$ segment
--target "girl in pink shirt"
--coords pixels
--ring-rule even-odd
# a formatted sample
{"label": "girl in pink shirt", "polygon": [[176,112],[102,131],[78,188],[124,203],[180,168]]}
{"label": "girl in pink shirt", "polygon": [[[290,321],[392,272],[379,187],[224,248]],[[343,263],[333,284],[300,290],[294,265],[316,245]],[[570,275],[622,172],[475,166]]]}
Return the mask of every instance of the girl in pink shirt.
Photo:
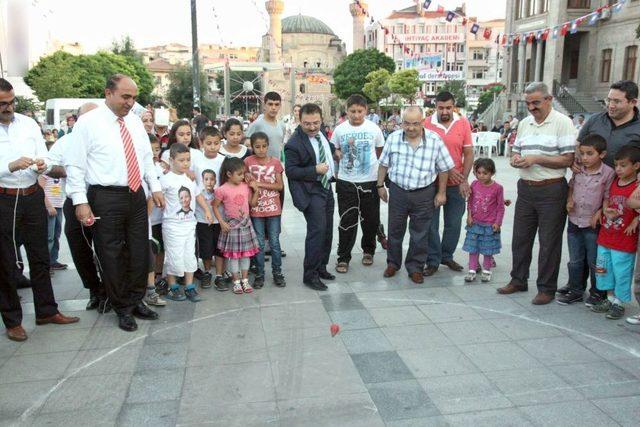
{"label": "girl in pink shirt", "polygon": [[466,283],[475,281],[477,271],[479,267],[479,257],[481,253],[483,257],[481,282],[489,282],[491,278],[491,270],[493,263],[493,255],[498,254],[501,248],[500,231],[505,209],[503,187],[492,179],[496,171],[495,163],[489,158],[479,158],[474,163],[474,175],[478,179],[471,184],[471,194],[468,200],[467,227],[467,233],[463,247],[464,251],[469,252],[469,271],[465,278]]}
{"label": "girl in pink shirt", "polygon": [[[253,292],[253,287],[249,284],[248,275],[250,258],[259,253],[259,247],[256,235],[250,217],[250,207],[257,207],[259,194],[257,182],[253,181],[248,185],[245,181],[245,164],[240,158],[226,158],[222,164],[220,172],[221,186],[215,189],[215,198],[213,202],[213,211],[221,227],[221,231],[218,242],[218,248],[227,260],[227,267],[232,274],[234,283],[233,292],[237,294]],[[220,205],[224,206],[224,218],[219,210]]]}

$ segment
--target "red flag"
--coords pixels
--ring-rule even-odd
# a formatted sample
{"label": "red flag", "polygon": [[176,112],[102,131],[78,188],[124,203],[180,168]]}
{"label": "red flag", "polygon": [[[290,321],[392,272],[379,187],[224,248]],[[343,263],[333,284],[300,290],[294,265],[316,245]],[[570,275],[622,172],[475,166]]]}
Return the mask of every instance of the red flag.
{"label": "red flag", "polygon": [[546,28],[542,34],[541,39],[544,41],[546,41],[549,35],[550,30],[548,27],[547,30]]}
{"label": "red flag", "polygon": [[467,18],[463,18],[462,22],[462,26],[465,26],[467,23]]}
{"label": "red flag", "polygon": [[519,45],[520,43],[520,36],[518,33],[513,40],[513,45]]}
{"label": "red flag", "polygon": [[442,13],[445,11],[444,7],[439,5],[437,8],[437,12]]}
{"label": "red flag", "polygon": [[485,28],[484,32],[483,33],[483,37],[488,40],[491,36],[491,32],[492,32],[490,28]]}
{"label": "red flag", "polygon": [[560,33],[562,36],[566,36],[567,33],[570,27],[570,23],[564,23],[561,28]]}
{"label": "red flag", "polygon": [[507,41],[507,37],[505,33],[502,37],[501,44],[504,45],[505,45]]}
{"label": "red flag", "polygon": [[389,32],[388,28],[385,27],[384,30],[384,34],[387,35],[389,34]]}

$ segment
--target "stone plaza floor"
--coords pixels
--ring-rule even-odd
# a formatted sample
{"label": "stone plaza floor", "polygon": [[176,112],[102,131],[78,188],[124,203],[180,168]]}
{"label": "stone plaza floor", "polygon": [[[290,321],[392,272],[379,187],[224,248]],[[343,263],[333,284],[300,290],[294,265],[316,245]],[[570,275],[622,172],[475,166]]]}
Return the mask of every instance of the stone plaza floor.
{"label": "stone plaza floor", "polygon": [[[140,321],[137,333],[119,331],[114,313],[103,315],[83,310],[88,296],[74,270],[56,272],[52,279],[61,311],[81,317],[80,323],[67,326],[35,326],[31,290],[21,290],[28,341],[18,344],[0,337],[0,425],[95,426],[99,425],[340,426],[570,426],[636,426],[640,424],[640,328],[590,312],[583,304],[534,306],[529,303],[536,291],[531,285],[528,293],[500,297],[495,290],[509,281],[513,205],[506,210],[502,247],[491,284],[464,284],[463,273],[453,273],[444,267],[420,286],[410,282],[404,270],[391,279],[382,278],[386,257],[380,249],[371,268],[362,266],[358,247],[348,273],[337,277],[326,292],[314,292],[301,284],[305,221],[293,207],[287,193],[281,242],[288,255],[284,260],[287,288],[274,288],[268,275],[267,286],[247,296],[204,290],[202,303],[172,302],[159,310],[160,321]],[[505,188],[507,197],[515,201],[516,174],[501,157],[496,178]],[[567,281],[566,263],[568,256],[565,243],[559,284]],[[71,262],[65,241],[60,261]],[[456,260],[466,265],[466,254],[458,250]],[[341,326],[335,338],[330,333],[332,322]],[[626,309],[629,315],[639,311],[635,304]],[[383,205],[382,216],[385,223],[387,208]],[[535,261],[531,271],[535,282]]]}

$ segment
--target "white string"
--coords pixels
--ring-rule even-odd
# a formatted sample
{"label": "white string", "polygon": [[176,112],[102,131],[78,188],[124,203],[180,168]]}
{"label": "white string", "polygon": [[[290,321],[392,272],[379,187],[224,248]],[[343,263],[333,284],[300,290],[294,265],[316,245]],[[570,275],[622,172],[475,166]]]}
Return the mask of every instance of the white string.
{"label": "white string", "polygon": [[[361,186],[354,183],[348,182],[356,188],[356,193],[358,201],[357,206],[353,206],[351,207],[341,214],[340,218],[340,222],[339,229],[343,231],[347,231],[357,226],[365,220],[362,215],[361,206],[360,192],[365,193],[370,193],[374,192],[371,189],[367,190],[363,189]],[[358,212],[358,220],[353,224],[346,227],[342,226],[343,217],[353,209],[356,209]]]}
{"label": "white string", "polygon": [[13,240],[14,252],[16,260],[16,265],[18,269],[24,268],[24,263],[19,260],[18,253],[18,248],[16,240],[16,223],[17,211],[18,199],[20,194],[20,190],[22,178],[22,174],[20,171],[18,181],[18,187],[14,206],[13,219],[13,225],[12,236]]}

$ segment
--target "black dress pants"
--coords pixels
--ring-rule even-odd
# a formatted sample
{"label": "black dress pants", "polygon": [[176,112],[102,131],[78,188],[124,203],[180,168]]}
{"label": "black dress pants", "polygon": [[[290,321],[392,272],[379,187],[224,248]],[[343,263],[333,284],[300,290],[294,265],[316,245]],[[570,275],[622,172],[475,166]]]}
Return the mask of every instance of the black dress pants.
{"label": "black dress pants", "polygon": [[16,197],[0,193],[0,310],[4,323],[7,328],[18,326],[22,323],[22,311],[19,297],[16,289],[17,269],[14,243],[13,220],[15,207],[15,227],[26,250],[30,271],[36,318],[43,318],[55,315],[58,311],[51,283],[49,271],[50,258],[48,249],[47,214],[44,202],[44,192],[39,186],[36,191],[29,195],[18,195],[18,202],[16,207]]}
{"label": "black dress pants", "polygon": [[90,289],[91,295],[101,298],[105,297],[105,293],[95,264],[91,245],[93,241],[93,227],[82,227],[75,214],[75,208],[72,202],[68,197],[64,202],[63,211],[65,218],[65,223],[64,230],[70,250],[73,261],[85,289]]}
{"label": "black dress pants", "polygon": [[319,182],[314,185],[313,193],[309,195],[311,201],[303,213],[307,224],[307,232],[305,242],[305,254],[303,264],[304,269],[303,280],[306,283],[318,279],[319,273],[326,271],[326,267],[328,263],[332,245],[333,229],[334,199],[332,189],[324,189]]}
{"label": "black dress pants", "polygon": [[[358,223],[362,229],[361,248],[365,254],[374,255],[376,247],[376,238],[378,226],[380,222],[380,202],[375,182],[353,183],[347,181],[337,180],[336,189],[339,213],[341,218],[339,227],[338,262],[350,262],[352,250],[355,244],[358,232]],[[359,220],[362,215],[362,221]]]}
{"label": "black dress pants", "polygon": [[130,314],[138,303],[142,302],[146,289],[149,259],[148,253],[149,249],[148,220],[145,195],[142,188],[133,193],[126,187],[112,187],[90,186],[88,192],[88,200],[94,215],[99,218],[93,226],[93,234],[94,244],[102,274],[102,279],[108,300],[117,314]]}

